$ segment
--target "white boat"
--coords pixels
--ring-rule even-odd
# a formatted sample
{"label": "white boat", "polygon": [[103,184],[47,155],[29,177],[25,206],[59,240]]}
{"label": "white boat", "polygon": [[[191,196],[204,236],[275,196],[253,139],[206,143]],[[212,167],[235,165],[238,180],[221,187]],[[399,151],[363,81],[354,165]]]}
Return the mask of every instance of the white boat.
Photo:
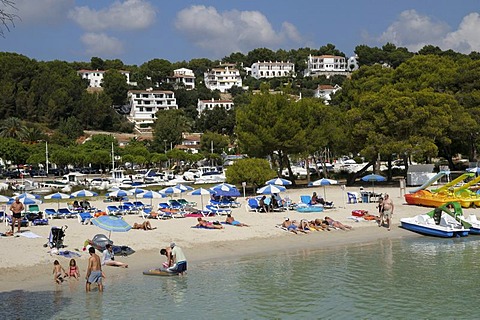
{"label": "white boat", "polygon": [[423,214],[408,218],[404,218],[400,219],[402,228],[422,234],[440,237],[460,237],[467,236],[470,230],[466,228],[460,223],[448,214],[437,208],[434,214],[435,219],[427,214]]}

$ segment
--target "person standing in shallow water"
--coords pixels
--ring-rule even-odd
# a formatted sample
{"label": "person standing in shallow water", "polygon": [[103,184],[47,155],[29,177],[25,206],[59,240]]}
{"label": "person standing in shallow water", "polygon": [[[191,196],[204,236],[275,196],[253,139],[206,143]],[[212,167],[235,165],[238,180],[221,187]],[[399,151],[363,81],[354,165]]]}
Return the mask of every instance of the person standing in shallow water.
{"label": "person standing in shallow water", "polygon": [[389,196],[388,194],[385,194],[383,202],[383,218],[386,219],[388,231],[390,231],[391,225],[392,216],[394,211],[394,206],[393,202]]}

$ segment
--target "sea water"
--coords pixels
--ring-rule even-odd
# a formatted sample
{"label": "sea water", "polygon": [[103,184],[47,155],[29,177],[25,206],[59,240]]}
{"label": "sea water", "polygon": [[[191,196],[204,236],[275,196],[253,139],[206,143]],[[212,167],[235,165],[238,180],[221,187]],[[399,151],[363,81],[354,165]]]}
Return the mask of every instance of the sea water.
{"label": "sea water", "polygon": [[77,285],[65,284],[56,289],[37,292],[15,291],[0,294],[0,319],[278,319],[476,319],[480,313],[480,304],[478,300],[480,237],[471,236],[466,238],[444,239],[425,237],[395,240],[383,240],[367,245],[351,245],[329,249],[284,251],[265,256],[254,256],[192,264],[186,277],[174,277],[144,276],[139,272],[128,272],[112,279],[107,279],[104,293],[93,292],[85,294],[83,279]]}

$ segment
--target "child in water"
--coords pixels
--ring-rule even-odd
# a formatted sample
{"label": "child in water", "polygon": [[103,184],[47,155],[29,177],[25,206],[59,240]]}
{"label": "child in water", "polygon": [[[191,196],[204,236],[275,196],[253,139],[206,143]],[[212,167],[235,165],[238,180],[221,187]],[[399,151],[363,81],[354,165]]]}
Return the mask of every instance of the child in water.
{"label": "child in water", "polygon": [[58,284],[62,283],[64,281],[64,277],[68,276],[64,269],[60,264],[58,260],[55,260],[54,262],[54,266],[53,273],[55,282]]}
{"label": "child in water", "polygon": [[70,260],[68,276],[71,277],[72,277],[78,280],[80,276],[79,269],[76,264],[75,258]]}

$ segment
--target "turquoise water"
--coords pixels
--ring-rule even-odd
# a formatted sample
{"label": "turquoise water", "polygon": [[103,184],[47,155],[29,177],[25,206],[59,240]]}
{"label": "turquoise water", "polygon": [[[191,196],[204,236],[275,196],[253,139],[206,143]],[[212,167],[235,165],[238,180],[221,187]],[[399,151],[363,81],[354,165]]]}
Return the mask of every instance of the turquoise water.
{"label": "turquoise water", "polygon": [[480,311],[478,300],[478,276],[480,267],[477,261],[480,253],[480,237],[471,237],[455,239],[420,238],[399,240],[383,240],[366,246],[353,245],[332,249],[294,251],[277,253],[270,256],[252,257],[196,264],[190,266],[188,275],[184,277],[154,277],[132,272],[108,280],[103,295],[96,292],[85,294],[83,280],[75,286],[63,285],[59,290],[38,292],[15,291],[0,294],[0,319],[136,319],[349,319],[476,319]]}

